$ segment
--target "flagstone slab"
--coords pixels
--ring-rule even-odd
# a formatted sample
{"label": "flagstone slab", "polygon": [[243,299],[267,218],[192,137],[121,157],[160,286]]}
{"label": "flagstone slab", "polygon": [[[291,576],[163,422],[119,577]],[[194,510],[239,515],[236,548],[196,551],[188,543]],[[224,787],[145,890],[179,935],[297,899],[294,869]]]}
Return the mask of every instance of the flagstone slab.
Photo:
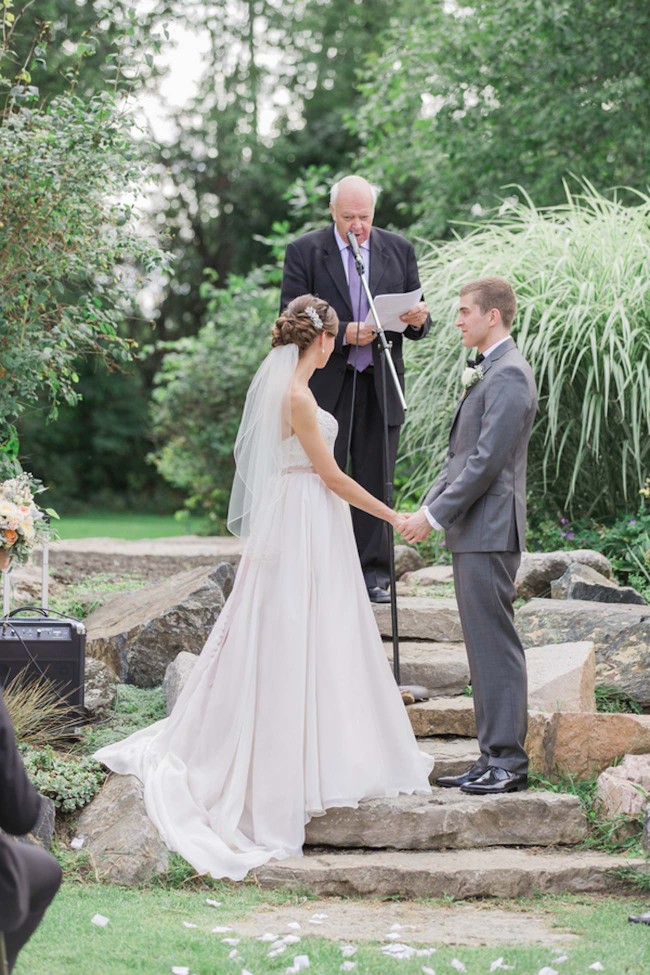
{"label": "flagstone slab", "polygon": [[545,846],[574,845],[584,840],[587,832],[586,820],[578,798],[572,795],[538,790],[497,796],[469,796],[456,789],[434,788],[430,796],[403,796],[362,801],[357,808],[332,808],[323,816],[313,818],[307,825],[305,843],[311,846],[328,846],[344,848],[442,849],[447,848],[483,848],[493,846]]}
{"label": "flagstone slab", "polygon": [[254,872],[255,881],[263,888],[279,888],[323,896],[400,897],[409,899],[450,897],[458,900],[493,897],[508,898],[529,897],[539,893],[613,893],[623,886],[616,873],[624,866],[646,871],[650,868],[645,860],[624,858],[593,851],[561,852],[532,849],[493,848],[480,851],[472,850],[422,851],[316,852],[304,857],[269,863]]}
{"label": "flagstone slab", "polygon": [[475,738],[477,733],[472,697],[463,696],[432,698],[427,701],[411,705],[406,709],[415,735],[419,738],[429,738],[440,735],[445,735]]}
{"label": "flagstone slab", "polygon": [[[400,684],[416,684],[426,687],[433,696],[462,694],[469,682],[469,668],[464,645],[457,643],[435,643],[427,641],[413,642],[400,642]],[[393,660],[393,643],[385,642],[384,647],[391,665]]]}
{"label": "flagstone slab", "polygon": [[[456,599],[450,598],[437,598],[417,596],[399,596],[398,601],[399,627],[400,639],[405,641],[416,640],[424,640],[436,642],[462,642],[463,638]],[[376,620],[382,637],[390,638],[392,634],[391,609],[390,604],[373,604]]]}
{"label": "flagstone slab", "polygon": [[418,739],[418,746],[420,750],[434,758],[435,764],[430,774],[430,782],[434,783],[440,776],[458,775],[464,772],[479,759],[480,753],[477,738],[432,737]]}

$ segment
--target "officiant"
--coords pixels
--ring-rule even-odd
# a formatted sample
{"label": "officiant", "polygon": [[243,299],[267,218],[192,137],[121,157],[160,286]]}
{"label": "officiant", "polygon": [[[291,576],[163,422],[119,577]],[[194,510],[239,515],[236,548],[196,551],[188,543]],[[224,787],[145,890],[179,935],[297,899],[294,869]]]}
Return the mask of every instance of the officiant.
{"label": "officiant", "polygon": [[[340,466],[346,468],[349,442],[351,476],[374,496],[384,499],[383,387],[379,345],[373,325],[365,324],[369,306],[346,234],[350,230],[356,238],[373,298],[383,294],[407,294],[421,287],[413,246],[401,235],[372,226],[379,189],[364,179],[350,174],[331,186],[329,207],[333,222],[329,227],[304,234],[287,245],[281,291],[281,309],[300,294],[311,293],[331,303],[340,321],[334,352],[325,367],[316,371],[310,385],[320,406],[335,416],[340,426],[334,454]],[[351,509],[354,531],[369,598],[374,602],[388,602],[390,532],[385,523],[357,509]],[[400,384],[404,387],[403,337],[418,341],[429,332],[431,321],[425,301],[419,300],[399,317],[406,327],[403,332],[386,330],[386,340],[392,344],[392,356]],[[387,404],[389,442],[388,475],[393,480],[401,423],[405,414],[388,373]]]}

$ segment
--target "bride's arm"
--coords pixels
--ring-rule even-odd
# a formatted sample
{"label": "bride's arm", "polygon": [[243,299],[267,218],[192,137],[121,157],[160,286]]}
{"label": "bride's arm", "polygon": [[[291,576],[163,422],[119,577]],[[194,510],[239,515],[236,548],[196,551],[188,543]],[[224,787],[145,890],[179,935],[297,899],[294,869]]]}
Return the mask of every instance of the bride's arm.
{"label": "bride's arm", "polygon": [[311,396],[299,390],[291,394],[291,425],[315,470],[329,489],[348,503],[372,515],[388,522],[398,530],[403,521],[403,517],[373,496],[342,471],[336,462],[322,434],[316,418],[316,406]]}

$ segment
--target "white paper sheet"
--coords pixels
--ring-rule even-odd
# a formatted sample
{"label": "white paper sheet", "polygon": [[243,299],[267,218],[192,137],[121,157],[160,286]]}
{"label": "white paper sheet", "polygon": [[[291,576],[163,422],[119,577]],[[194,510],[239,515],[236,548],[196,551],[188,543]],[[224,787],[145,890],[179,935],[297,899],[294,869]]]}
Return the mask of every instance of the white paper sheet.
{"label": "white paper sheet", "polygon": [[[400,320],[399,316],[410,310],[421,300],[423,289],[419,288],[406,294],[387,294],[376,296],[374,301],[380,323],[385,331],[403,332],[408,326]],[[366,324],[375,325],[373,313],[369,311],[366,320]]]}

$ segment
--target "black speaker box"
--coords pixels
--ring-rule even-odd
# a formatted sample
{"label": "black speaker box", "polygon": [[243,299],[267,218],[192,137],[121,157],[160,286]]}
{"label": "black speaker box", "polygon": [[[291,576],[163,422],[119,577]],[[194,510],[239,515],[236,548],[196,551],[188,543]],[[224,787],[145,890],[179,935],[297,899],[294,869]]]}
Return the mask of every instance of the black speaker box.
{"label": "black speaker box", "polygon": [[48,616],[46,611],[41,611],[42,615],[33,617],[17,615],[23,611],[17,609],[16,614],[0,618],[0,683],[3,687],[22,671],[26,681],[43,677],[52,682],[55,690],[80,716],[83,712],[86,631],[83,623],[71,618],[56,618]]}

